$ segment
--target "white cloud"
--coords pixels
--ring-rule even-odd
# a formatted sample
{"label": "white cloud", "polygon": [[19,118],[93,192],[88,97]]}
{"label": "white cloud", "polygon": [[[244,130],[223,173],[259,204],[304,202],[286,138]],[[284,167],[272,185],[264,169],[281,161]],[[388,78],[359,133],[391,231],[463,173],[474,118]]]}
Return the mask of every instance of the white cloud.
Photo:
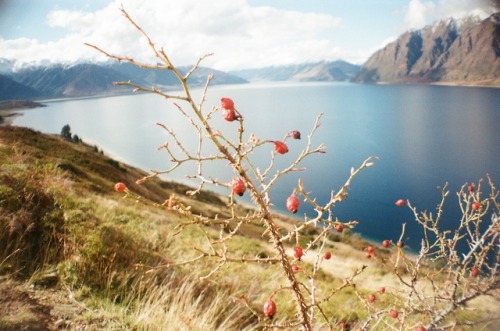
{"label": "white cloud", "polygon": [[[65,33],[61,39],[45,42],[25,38],[5,40],[0,37],[0,57],[27,63],[44,62],[73,62],[77,60],[106,60],[103,55],[83,44],[92,43],[114,54],[132,57],[141,61],[156,62],[144,38],[122,16],[119,10],[122,3],[129,13],[151,37],[158,47],[163,47],[177,66],[192,64],[200,57],[207,53],[215,53],[202,64],[223,70],[314,61],[341,59],[360,64],[366,60],[374,50],[374,45],[352,49],[345,48],[349,41],[339,37],[353,32],[346,29],[354,24],[358,27],[371,22],[345,22],[333,15],[283,10],[265,6],[253,7],[244,0],[213,0],[209,1],[187,0],[138,1],[134,0],[113,0],[110,4],[100,10],[92,12],[63,10],[52,10],[45,19],[45,24],[56,31]],[[409,28],[420,28],[437,20],[452,16],[460,17],[472,12],[484,17],[494,11],[492,0],[408,0],[408,5],[399,17],[404,19],[404,26],[400,26],[402,32]],[[394,29],[390,34],[398,34]]]}
{"label": "white cloud", "polygon": [[408,28],[414,29],[422,27],[427,24],[430,17],[431,17],[435,7],[434,3],[430,1],[428,2],[422,2],[419,0],[411,0],[408,7],[405,17],[405,22]]}
{"label": "white cloud", "polygon": [[493,13],[499,9],[494,6],[495,0],[442,0],[439,7],[439,13],[441,17],[446,18],[450,17],[461,18],[470,15],[476,15],[481,18],[485,18]]}
{"label": "white cloud", "polygon": [[155,61],[143,37],[121,15],[119,9],[122,3],[128,12],[155,42],[157,46],[164,47],[174,63],[181,65],[191,64],[207,52],[216,54],[203,64],[223,70],[310,61],[319,60],[338,57],[339,51],[326,39],[319,36],[329,34],[341,24],[341,20],[330,15],[281,10],[268,7],[252,7],[244,0],[213,0],[209,1],[187,0],[144,1],[124,0],[116,0],[103,9],[95,12],[88,12],[61,10],[54,10],[45,18],[48,26],[66,29],[67,33],[62,39],[44,44],[32,39],[0,40],[2,57],[15,59],[26,62],[48,59],[54,62],[68,62],[83,58],[88,59],[105,59],[99,53],[82,45],[86,42],[94,44],[114,54],[132,57],[142,61]]}
{"label": "white cloud", "polygon": [[405,29],[418,29],[430,24],[438,20],[446,19],[452,17],[459,19],[470,15],[474,15],[484,19],[499,9],[494,6],[495,0],[429,0],[425,1],[421,0],[411,0],[406,8],[405,15]]}

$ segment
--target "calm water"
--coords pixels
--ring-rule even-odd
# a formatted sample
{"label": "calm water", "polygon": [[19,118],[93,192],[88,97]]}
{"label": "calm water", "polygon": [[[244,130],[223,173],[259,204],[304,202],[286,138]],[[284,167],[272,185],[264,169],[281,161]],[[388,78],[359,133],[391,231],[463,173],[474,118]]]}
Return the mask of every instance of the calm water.
{"label": "calm water", "polygon": [[[355,219],[359,221],[358,231],[364,236],[379,241],[383,239],[398,240],[402,222],[408,222],[406,240],[412,248],[417,249],[421,232],[415,224],[408,208],[396,208],[393,203],[400,198],[407,198],[421,210],[434,211],[440,196],[436,188],[448,182],[451,192],[445,215],[444,225],[451,228],[459,219],[457,199],[454,193],[466,182],[476,182],[489,173],[496,184],[500,185],[498,166],[500,162],[500,89],[433,86],[419,86],[361,85],[338,83],[299,83],[215,87],[210,90],[206,103],[206,111],[222,97],[232,97],[245,120],[247,138],[252,132],[262,139],[281,139],[291,130],[300,130],[304,138],[299,141],[289,141],[290,152],[278,158],[277,167],[283,167],[298,154],[307,142],[305,138],[312,128],[317,115],[324,112],[320,127],[313,139],[314,146],[323,143],[327,146],[327,153],[313,155],[302,164],[308,170],[282,179],[271,193],[276,210],[285,211],[284,202],[301,176],[306,187],[322,202],[329,198],[331,190],[337,190],[345,181],[352,166],[359,166],[368,156],[379,156],[375,166],[362,173],[352,185],[349,199],[335,207],[335,213],[342,220]],[[66,123],[85,141],[98,145],[109,155],[144,169],[167,169],[170,165],[167,153],[155,150],[158,146],[169,140],[168,135],[154,123],[159,122],[170,127],[193,148],[196,144],[196,134],[171,103],[155,95],[128,96],[52,102],[45,108],[27,111],[15,120],[14,125],[31,127],[46,133],[59,133]],[[205,174],[228,181],[233,175],[227,165],[214,162],[204,168]],[[224,133],[234,136],[238,125],[220,120],[220,114],[214,117],[215,125]],[[254,154],[254,161],[261,167],[266,166],[273,146],[269,145]],[[184,166],[167,178],[187,182],[185,175],[195,173],[195,167]],[[302,206],[298,213],[314,213]]]}

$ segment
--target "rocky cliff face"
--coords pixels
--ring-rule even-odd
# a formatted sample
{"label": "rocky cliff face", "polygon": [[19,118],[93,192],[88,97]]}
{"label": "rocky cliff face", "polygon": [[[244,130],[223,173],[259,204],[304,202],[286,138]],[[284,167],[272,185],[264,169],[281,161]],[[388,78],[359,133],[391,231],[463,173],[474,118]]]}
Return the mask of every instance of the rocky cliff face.
{"label": "rocky cliff face", "polygon": [[500,13],[496,13],[483,21],[471,18],[458,22],[453,19],[439,22],[432,26],[428,26],[420,30],[405,32],[395,41],[373,54],[363,66],[355,81],[361,82],[424,83],[440,82],[445,83],[493,85],[500,85]]}

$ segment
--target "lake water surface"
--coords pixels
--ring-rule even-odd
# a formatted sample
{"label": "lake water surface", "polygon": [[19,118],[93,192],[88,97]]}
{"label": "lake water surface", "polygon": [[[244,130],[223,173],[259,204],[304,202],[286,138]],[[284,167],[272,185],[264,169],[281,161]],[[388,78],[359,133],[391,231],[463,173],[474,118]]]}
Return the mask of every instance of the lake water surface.
{"label": "lake water surface", "polygon": [[[335,207],[335,214],[342,220],[359,220],[358,230],[365,237],[379,241],[386,239],[398,240],[402,223],[407,222],[406,242],[413,248],[418,249],[421,233],[408,208],[397,208],[393,203],[400,198],[408,199],[421,210],[434,211],[440,197],[437,187],[449,183],[450,194],[443,221],[445,227],[452,227],[460,220],[456,192],[464,182],[475,182],[489,174],[499,186],[498,168],[500,163],[500,89],[488,88],[408,85],[363,85],[344,83],[276,83],[212,87],[208,93],[205,107],[207,112],[212,106],[218,106],[220,97],[231,97],[245,119],[245,138],[252,133],[262,139],[280,140],[290,131],[299,129],[304,139],[297,141],[287,141],[291,152],[277,158],[276,166],[283,167],[298,155],[307,142],[306,136],[310,132],[319,113],[323,113],[321,125],[313,139],[313,145],[326,144],[328,153],[313,155],[302,164],[307,170],[282,179],[271,193],[276,210],[286,212],[285,201],[297,183],[297,178],[302,178],[306,187],[323,203],[329,198],[331,190],[338,190],[347,178],[352,166],[358,167],[368,156],[380,157],[373,168],[368,169],[355,180],[349,192],[349,199]],[[157,151],[158,146],[169,140],[165,131],[155,124],[159,122],[171,127],[189,148],[196,148],[197,137],[184,117],[179,115],[172,103],[155,95],[144,94],[124,96],[53,102],[47,103],[48,107],[25,111],[24,115],[15,119],[14,125],[31,127],[46,133],[60,133],[62,127],[66,124],[85,141],[96,144],[108,154],[139,168],[163,170],[171,166],[168,155]],[[204,167],[205,175],[229,181],[233,174],[227,165],[214,162]],[[237,124],[223,121],[217,112],[213,124],[226,134],[236,138]],[[273,149],[270,143],[252,155],[260,167],[265,167]],[[197,172],[194,165],[179,168],[169,179],[188,182],[185,175]],[[305,213],[313,215],[312,210],[302,206],[297,215]]]}

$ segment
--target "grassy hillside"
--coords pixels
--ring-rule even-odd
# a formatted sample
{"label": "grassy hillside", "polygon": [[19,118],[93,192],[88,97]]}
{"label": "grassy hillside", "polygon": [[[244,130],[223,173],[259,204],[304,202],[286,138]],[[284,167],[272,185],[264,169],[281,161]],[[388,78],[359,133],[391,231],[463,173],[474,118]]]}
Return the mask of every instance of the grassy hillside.
{"label": "grassy hillside", "polygon": [[[270,292],[282,286],[281,268],[276,263],[260,264],[228,263],[207,278],[217,265],[216,261],[204,259],[188,264],[174,262],[193,260],[204,250],[211,249],[209,243],[232,230],[218,225],[189,225],[184,212],[161,205],[166,200],[173,197],[179,205],[191,206],[190,212],[196,214],[228,216],[227,198],[205,191],[193,198],[186,195],[187,186],[155,179],[139,185],[134,182],[145,175],[142,171],[120,163],[104,155],[95,147],[66,141],[60,137],[44,135],[28,129],[4,126],[0,128],[0,330],[16,330],[27,327],[32,330],[62,329],[109,330],[254,330],[262,327],[253,311],[260,311]],[[367,260],[363,250],[368,244],[355,236],[332,234],[325,247],[332,252],[332,261],[325,261],[316,277],[322,288],[336,294],[324,311],[338,321],[354,321],[367,315],[366,307],[355,295],[368,295],[385,285],[388,294],[380,295],[376,304],[387,307],[396,295],[397,279],[385,270],[392,251],[380,247],[373,258]],[[270,244],[260,236],[261,229],[259,224],[246,224],[236,239],[227,244],[230,252],[236,256],[272,256]],[[296,312],[289,296],[278,294],[274,297],[279,307],[278,320]],[[365,270],[356,280],[356,294],[351,286],[335,291],[343,286],[344,280],[364,266]],[[128,198],[112,189],[116,182],[124,182],[132,193]],[[311,250],[304,258],[303,270],[317,262],[317,257]],[[295,220],[280,218],[280,227],[285,228],[294,226]],[[468,313],[460,318],[482,318],[487,312]],[[301,281],[308,282],[307,272],[298,271]],[[239,206],[238,213],[250,213],[244,206]],[[188,228],[179,234],[179,225]],[[314,235],[318,230],[311,228],[309,234]],[[310,239],[306,235],[300,240],[306,242]],[[497,307],[486,301],[493,311]],[[136,194],[142,197],[140,201],[134,198]]]}
{"label": "grassy hillside", "polygon": [[[96,329],[101,329],[100,323],[113,323],[127,329],[132,323],[127,306],[135,299],[137,288],[157,278],[160,272],[150,273],[150,277],[145,277],[144,271],[137,268],[137,264],[156,265],[166,262],[171,254],[175,254],[171,247],[170,230],[180,220],[177,214],[125,199],[113,191],[114,182],[123,181],[133,190],[153,202],[158,203],[175,192],[181,201],[187,187],[169,182],[152,181],[140,186],[134,184],[135,180],[145,175],[139,170],[123,165],[101,154],[94,148],[65,141],[58,137],[51,137],[26,129],[11,127],[1,127],[0,134],[0,272],[11,280],[29,280],[30,284],[59,287],[63,285],[75,295],[77,302],[91,300],[84,304],[88,317],[77,314],[71,318],[82,318]],[[223,205],[223,200],[207,192],[191,202],[194,212],[209,212],[214,206]],[[181,268],[161,272],[161,282],[168,288],[188,276]],[[17,330],[22,323],[0,317],[0,329]],[[110,320],[99,316],[120,308],[112,308],[115,304],[124,310]],[[197,294],[201,290],[194,285],[181,290]],[[47,320],[48,325],[62,318],[58,316]],[[203,209],[201,201],[210,203],[210,207]],[[118,302],[127,301],[123,308]]]}

